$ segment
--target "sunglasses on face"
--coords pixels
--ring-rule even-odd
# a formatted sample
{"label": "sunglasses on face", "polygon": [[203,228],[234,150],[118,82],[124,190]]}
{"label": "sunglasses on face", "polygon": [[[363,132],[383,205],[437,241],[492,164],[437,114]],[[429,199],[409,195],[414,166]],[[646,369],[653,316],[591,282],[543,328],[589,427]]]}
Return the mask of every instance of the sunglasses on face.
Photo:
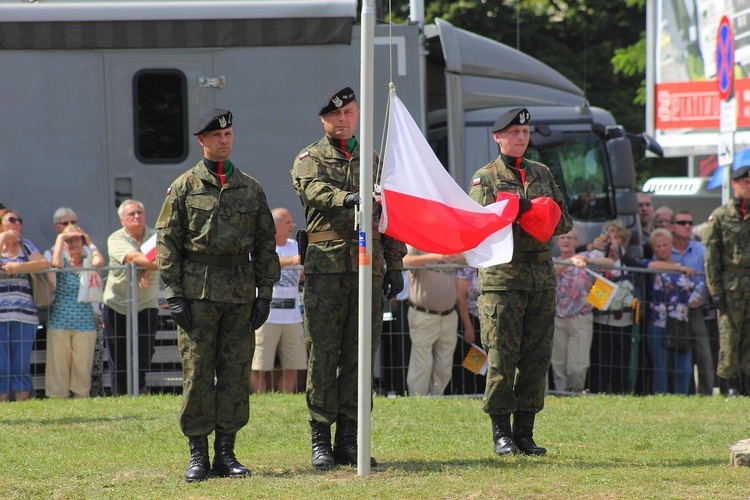
{"label": "sunglasses on face", "polygon": [[66,226],[66,227],[71,224],[75,225],[76,223],[77,225],[77,220],[72,220],[74,221],[63,221],[56,223],[59,225]]}
{"label": "sunglasses on face", "polygon": [[693,221],[683,220],[679,220],[681,221],[675,221],[674,224],[682,226],[689,226],[693,225]]}
{"label": "sunglasses on face", "polygon": [[12,223],[17,223],[22,224],[23,222],[22,218],[13,217],[9,217],[7,220]]}

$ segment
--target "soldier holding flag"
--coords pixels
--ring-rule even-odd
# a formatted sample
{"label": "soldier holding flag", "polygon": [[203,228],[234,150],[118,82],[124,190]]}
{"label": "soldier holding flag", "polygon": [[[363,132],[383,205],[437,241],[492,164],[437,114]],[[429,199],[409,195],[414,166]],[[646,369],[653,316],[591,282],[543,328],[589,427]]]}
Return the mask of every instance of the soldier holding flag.
{"label": "soldier holding flag", "polygon": [[[501,456],[516,454],[544,455],[547,450],[536,445],[533,439],[535,416],[544,406],[545,379],[550,365],[554,329],[556,274],[551,258],[551,234],[559,235],[567,233],[573,228],[564,198],[547,166],[523,157],[530,141],[530,112],[524,108],[515,108],[501,115],[492,127],[493,139],[499,144],[500,156],[473,175],[470,197],[485,206],[497,201],[499,193],[516,193],[519,198],[519,216],[513,227],[514,252],[511,262],[480,269],[479,273],[481,294],[478,300],[482,343],[488,354],[489,367],[483,409],[492,418],[494,452]],[[537,221],[552,221],[546,235],[540,236],[537,231],[539,224],[526,224],[525,218],[531,216]],[[549,209],[549,214],[540,214],[542,207]],[[512,413],[514,417],[512,430],[510,418]]]}
{"label": "soldier holding flag", "polygon": [[[359,204],[360,149],[354,134],[359,118],[359,110],[354,92],[349,86],[336,90],[326,97],[318,113],[325,131],[324,137],[301,151],[294,163],[291,173],[294,187],[305,209],[308,248],[299,248],[304,263],[305,287],[304,300],[306,341],[308,348],[308,373],[306,394],[312,440],[311,462],[315,468],[326,468],[335,465],[357,465],[358,342],[358,233],[354,231],[355,209]],[[406,252],[405,245],[376,231],[381,207],[373,206],[372,257],[372,352],[377,350],[382,329],[383,293],[389,300],[403,290],[402,259]],[[331,446],[331,425],[336,423],[336,430],[333,450]]]}

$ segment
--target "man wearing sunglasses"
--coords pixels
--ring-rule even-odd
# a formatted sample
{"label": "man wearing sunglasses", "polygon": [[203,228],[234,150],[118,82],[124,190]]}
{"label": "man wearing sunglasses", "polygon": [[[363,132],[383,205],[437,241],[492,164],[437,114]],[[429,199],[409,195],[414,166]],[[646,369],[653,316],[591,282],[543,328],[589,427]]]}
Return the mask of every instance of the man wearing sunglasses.
{"label": "man wearing sunglasses", "polygon": [[683,210],[677,210],[670,218],[668,228],[673,237],[673,245],[671,253],[671,260],[676,263],[694,269],[697,273],[690,278],[694,284],[692,299],[689,303],[688,319],[689,331],[695,361],[698,367],[699,379],[697,392],[702,395],[712,395],[714,385],[714,363],[709,340],[709,336],[703,316],[703,306],[706,302],[704,267],[705,248],[699,242],[692,240],[692,231],[694,224],[693,218],[689,211]]}

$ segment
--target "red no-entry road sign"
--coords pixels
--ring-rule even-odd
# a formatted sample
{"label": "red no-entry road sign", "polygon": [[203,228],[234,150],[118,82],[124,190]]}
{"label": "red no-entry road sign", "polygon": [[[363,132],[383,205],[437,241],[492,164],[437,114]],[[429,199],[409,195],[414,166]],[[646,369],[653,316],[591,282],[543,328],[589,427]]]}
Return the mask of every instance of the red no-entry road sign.
{"label": "red no-entry road sign", "polygon": [[734,38],[730,21],[728,16],[723,16],[719,24],[717,35],[716,63],[717,65],[717,84],[720,97],[722,100],[726,100],[731,96],[733,85],[734,49]]}

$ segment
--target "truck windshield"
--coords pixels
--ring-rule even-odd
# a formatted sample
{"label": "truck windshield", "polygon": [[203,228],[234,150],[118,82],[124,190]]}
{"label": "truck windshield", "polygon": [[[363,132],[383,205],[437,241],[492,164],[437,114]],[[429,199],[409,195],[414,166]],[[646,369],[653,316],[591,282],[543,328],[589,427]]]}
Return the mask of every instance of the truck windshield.
{"label": "truck windshield", "polygon": [[530,145],[525,156],[530,159],[541,162],[548,166],[566,198],[570,214],[575,219],[583,221],[603,221],[614,219],[614,213],[610,197],[609,181],[605,169],[606,154],[603,142],[592,133],[566,133],[563,140],[548,140],[536,131],[532,136]]}

